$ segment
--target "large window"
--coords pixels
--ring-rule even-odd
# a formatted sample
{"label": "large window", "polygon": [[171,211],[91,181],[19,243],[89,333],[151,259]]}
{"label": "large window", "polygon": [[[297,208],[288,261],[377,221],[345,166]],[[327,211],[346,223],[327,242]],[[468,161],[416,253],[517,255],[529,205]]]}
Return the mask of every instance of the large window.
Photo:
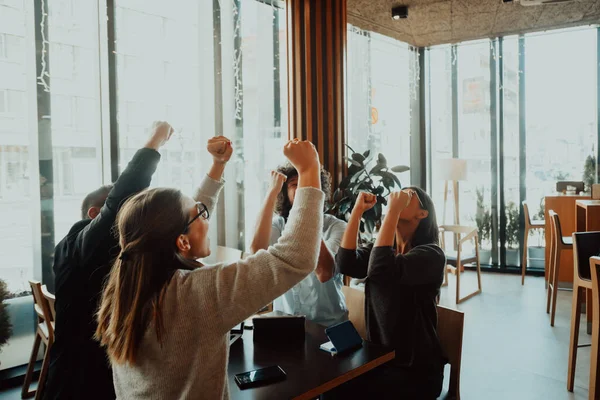
{"label": "large window", "polygon": [[[244,249],[251,237],[270,171],[283,161],[282,147],[287,137],[287,99],[285,11],[279,2],[249,0],[226,2],[200,1],[114,0],[114,21],[107,18],[105,3],[69,0],[0,0],[0,221],[0,275],[16,298],[10,300],[9,313],[15,332],[0,354],[1,369],[26,363],[33,340],[34,318],[28,280],[37,278],[52,287],[52,248],[81,217],[81,202],[86,194],[111,180],[111,174],[122,171],[134,152],[144,144],[152,120],[166,120],[173,124],[176,134],[166,147],[152,185],[176,187],[191,195],[211,163],[206,151],[206,142],[211,137],[224,134],[233,140],[236,151],[226,171],[226,186],[211,225],[211,243]],[[111,116],[116,118],[118,158],[111,151]],[[110,107],[115,105],[117,115],[110,115]],[[113,82],[117,93],[108,92]],[[114,61],[109,55],[114,43]]]}
{"label": "large window", "polygon": [[[418,64],[415,50],[406,44],[375,33],[367,32],[349,25],[348,34],[347,109],[347,144],[359,153],[370,149],[372,154],[382,153],[387,159],[389,165],[410,165],[411,137],[417,137],[417,131],[411,136],[411,118],[418,118],[417,113],[412,112],[414,102],[418,100]],[[410,171],[399,175],[401,182],[404,186],[410,185]]]}
{"label": "large window", "polygon": [[[596,179],[595,165],[598,129],[597,114],[597,28],[580,28],[560,31],[435,47],[428,51],[426,77],[428,81],[427,109],[430,150],[428,156],[431,169],[431,191],[439,211],[443,204],[440,159],[459,158],[467,161],[468,181],[459,183],[460,224],[477,225],[482,241],[482,263],[505,267],[519,267],[524,249],[520,248],[521,236],[521,201],[528,200],[533,218],[543,218],[543,197],[553,193],[556,180],[581,180],[585,176],[592,181]],[[537,251],[533,256],[531,247],[542,247],[545,243],[540,235],[530,242],[528,268],[543,270],[543,256]]]}
{"label": "large window", "polygon": [[526,181],[527,197],[533,205],[537,205],[543,196],[554,191],[556,180],[572,180],[579,181],[583,179],[585,159],[590,155],[596,160],[597,116],[597,58],[596,53],[597,29],[578,30],[546,34],[533,34],[525,37],[526,111],[527,138],[526,143],[526,164],[527,170]]}

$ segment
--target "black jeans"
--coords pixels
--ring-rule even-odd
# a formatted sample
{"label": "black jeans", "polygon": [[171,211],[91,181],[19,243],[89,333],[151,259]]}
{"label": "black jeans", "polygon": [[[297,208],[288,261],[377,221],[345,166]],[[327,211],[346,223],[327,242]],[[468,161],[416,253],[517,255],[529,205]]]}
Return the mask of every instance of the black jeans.
{"label": "black jeans", "polygon": [[421,368],[406,368],[384,365],[354,379],[322,395],[320,400],[345,399],[380,399],[435,400],[440,395],[443,383],[443,367]]}

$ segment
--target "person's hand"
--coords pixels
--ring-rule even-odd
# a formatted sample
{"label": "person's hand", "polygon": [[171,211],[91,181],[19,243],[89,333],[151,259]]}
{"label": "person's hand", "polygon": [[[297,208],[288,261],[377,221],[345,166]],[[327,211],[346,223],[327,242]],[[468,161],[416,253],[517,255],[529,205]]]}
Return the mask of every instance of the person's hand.
{"label": "person's hand", "polygon": [[151,136],[145,147],[150,148],[157,150],[165,144],[170,138],[174,131],[170,124],[165,121],[156,121],[152,123],[151,132]]}
{"label": "person's hand", "polygon": [[212,155],[214,163],[223,164],[227,163],[230,159],[233,152],[233,148],[230,140],[223,136],[219,136],[209,139],[207,144],[207,148],[208,152]]}
{"label": "person's hand", "polygon": [[406,191],[399,191],[391,193],[388,198],[389,210],[390,213],[398,213],[398,214],[408,206],[412,200],[413,192],[408,190]]}
{"label": "person's hand", "polygon": [[365,192],[360,192],[357,198],[355,203],[354,208],[362,214],[370,209],[374,207],[377,202],[377,197],[373,194]]}
{"label": "person's hand", "polygon": [[285,155],[298,172],[299,175],[312,170],[320,171],[320,161],[315,147],[310,141],[302,141],[295,139],[288,142],[284,147],[283,151]]}
{"label": "person's hand", "polygon": [[287,180],[287,177],[283,174],[279,172],[275,171],[271,171],[270,190],[272,195],[277,195],[281,190],[285,181]]}

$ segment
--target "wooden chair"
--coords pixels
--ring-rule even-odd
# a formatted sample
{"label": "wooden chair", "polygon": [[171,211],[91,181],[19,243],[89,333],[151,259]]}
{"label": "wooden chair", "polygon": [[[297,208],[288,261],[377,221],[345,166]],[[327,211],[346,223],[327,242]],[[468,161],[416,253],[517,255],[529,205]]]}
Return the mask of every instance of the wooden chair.
{"label": "wooden chair", "polygon": [[531,230],[538,229],[545,229],[545,222],[543,219],[542,221],[532,220],[530,215],[527,201],[523,201],[522,203],[524,211],[525,223],[524,243],[523,247],[522,270],[522,285],[524,285],[524,282],[527,264],[528,240],[529,234]]}
{"label": "wooden chair", "polygon": [[[38,317],[36,335],[29,362],[27,369],[24,383],[22,389],[22,398],[27,398],[35,395],[35,400],[42,399],[45,382],[50,360],[50,350],[54,341],[54,320],[50,305],[44,296],[41,283],[38,281],[29,281],[32,290],[34,301],[34,309]],[[39,350],[40,344],[43,340],[46,348],[40,373],[37,390],[33,391],[29,391],[33,375],[33,372]]]}
{"label": "wooden chair", "polygon": [[580,322],[581,318],[581,303],[586,297],[586,289],[593,289],[590,266],[590,257],[600,254],[600,232],[580,232],[572,234],[573,244],[574,268],[573,295],[571,321],[568,373],[567,382],[567,389],[572,392],[574,390],[574,386],[577,352],[577,348],[585,346],[578,344]]}
{"label": "wooden chair", "polygon": [[364,291],[347,286],[343,286],[342,291],[345,297],[346,305],[349,313],[348,317],[362,338],[366,340],[367,338],[365,316],[364,310],[365,304],[365,296]]}
{"label": "wooden chair", "polygon": [[437,305],[438,317],[438,322],[437,331],[440,342],[451,367],[450,371],[449,386],[448,390],[440,396],[440,399],[447,399],[460,400],[460,375],[462,355],[462,348],[464,324],[464,313],[460,311],[451,309]]}
{"label": "wooden chair", "polygon": [[[460,374],[462,354],[462,348],[464,321],[464,313],[460,311],[454,310],[437,305],[438,319],[438,324],[437,331],[443,351],[448,359],[451,367],[449,382],[449,389],[441,394],[440,399],[447,399],[460,400]],[[364,314],[365,302],[365,295],[363,291],[355,288],[344,286],[342,289],[346,300],[346,304],[349,312],[349,319],[356,328],[362,338],[366,340],[366,326]]]}
{"label": "wooden chair", "polygon": [[[453,225],[440,225],[441,246],[446,253],[447,265],[444,272],[445,273],[443,286],[448,286],[448,270],[456,275],[456,305],[482,292],[480,263],[479,258],[479,245],[477,227]],[[471,262],[476,262],[476,269],[478,284],[478,289],[471,293],[461,298],[460,295],[460,276],[463,265]],[[446,252],[445,245],[445,241],[444,237],[447,232],[453,234],[457,239],[457,249],[456,253],[452,252]],[[462,245],[470,240],[474,240],[475,250],[475,254],[465,256],[462,252]]]}
{"label": "wooden chair", "polygon": [[592,327],[592,332],[591,359],[589,383],[589,399],[600,399],[600,385],[597,385],[597,378],[599,374],[600,358],[600,344],[599,346],[600,335],[600,257],[595,256],[590,258],[590,266],[592,282],[592,310],[593,314]]}
{"label": "wooden chair", "polygon": [[56,318],[55,307],[55,295],[49,292],[46,285],[42,285],[42,293],[44,297],[48,302],[52,317],[52,322],[51,322],[54,327]]}
{"label": "wooden chair", "polygon": [[549,210],[549,215],[551,222],[551,233],[550,254],[548,278],[547,309],[547,313],[551,313],[551,326],[554,326],[556,310],[556,301],[558,289],[558,283],[560,267],[560,258],[563,250],[568,250],[573,248],[572,237],[562,237],[562,231],[558,214],[553,210]]}

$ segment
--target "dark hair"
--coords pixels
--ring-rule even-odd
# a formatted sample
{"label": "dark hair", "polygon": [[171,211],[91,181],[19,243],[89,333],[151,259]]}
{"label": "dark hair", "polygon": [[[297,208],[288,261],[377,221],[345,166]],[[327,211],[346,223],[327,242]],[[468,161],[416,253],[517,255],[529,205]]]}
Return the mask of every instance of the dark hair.
{"label": "dark hair", "polygon": [[109,185],[105,185],[88,194],[84,199],[82,203],[81,210],[81,215],[82,219],[88,219],[88,210],[92,207],[102,207],[104,204],[109,193],[112,189],[114,185],[110,184]]}
{"label": "dark hair", "polygon": [[439,231],[434,204],[430,196],[422,189],[418,187],[413,186],[404,188],[407,189],[414,190],[417,194],[422,203],[423,209],[428,211],[428,216],[421,220],[413,236],[411,245],[414,247],[419,245],[432,244],[439,245]]}
{"label": "dark hair", "polygon": [[[287,181],[294,177],[298,176],[298,171],[289,163],[282,165],[277,168],[277,172],[281,173],[287,177],[287,179],[278,195],[275,207],[275,212],[281,216],[287,221],[292,205],[289,200],[287,193]],[[331,194],[331,175],[321,166],[320,181],[321,179],[321,189],[325,195],[325,203],[329,201]]]}
{"label": "dark hair", "polygon": [[162,319],[161,306],[168,283],[177,269],[193,269],[199,265],[194,261],[183,258],[178,252],[176,241],[189,220],[189,215],[184,206],[184,197],[179,190],[166,188],[157,188],[142,192],[134,196],[124,204],[117,217],[117,223],[121,253],[113,265],[103,292],[97,317],[98,324],[95,337],[106,348],[108,356],[115,363],[135,363],[138,349],[143,337],[152,321],[158,341],[161,342],[164,329]]}

